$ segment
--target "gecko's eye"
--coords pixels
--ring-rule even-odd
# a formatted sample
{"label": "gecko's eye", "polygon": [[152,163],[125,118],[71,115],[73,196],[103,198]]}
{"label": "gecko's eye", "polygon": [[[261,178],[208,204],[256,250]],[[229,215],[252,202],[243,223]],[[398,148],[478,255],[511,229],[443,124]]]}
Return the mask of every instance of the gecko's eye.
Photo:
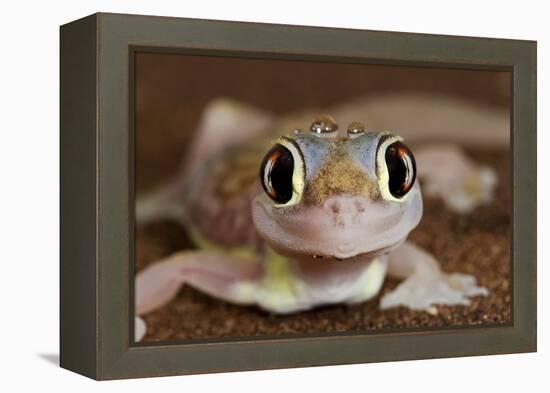
{"label": "gecko's eye", "polygon": [[414,184],[416,176],[416,165],[414,156],[411,151],[401,140],[401,138],[389,135],[384,135],[380,141],[377,153],[377,162],[376,162],[379,186],[383,199],[397,201],[403,201],[406,194],[410,191]]}
{"label": "gecko's eye", "polygon": [[267,195],[275,202],[277,207],[293,205],[298,202],[301,198],[303,190],[304,180],[304,168],[303,159],[297,146],[290,140],[282,137],[267,153],[262,161],[260,171],[260,178],[262,186]]}

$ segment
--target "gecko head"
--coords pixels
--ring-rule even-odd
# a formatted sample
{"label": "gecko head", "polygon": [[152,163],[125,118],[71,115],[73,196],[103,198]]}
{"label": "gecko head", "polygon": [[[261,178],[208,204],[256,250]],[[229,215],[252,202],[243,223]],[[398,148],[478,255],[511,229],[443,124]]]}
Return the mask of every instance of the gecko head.
{"label": "gecko head", "polygon": [[254,199],[252,208],[254,223],[260,235],[279,253],[295,258],[318,258],[322,260],[337,260],[373,256],[388,252],[405,240],[408,234],[419,222],[422,214],[422,202],[420,188],[416,180],[416,168],[413,154],[400,137],[387,132],[366,132],[364,126],[353,122],[344,133],[340,132],[334,120],[328,116],[321,116],[314,121],[309,132],[300,132],[279,138],[266,154],[261,164],[260,177],[264,192]]}

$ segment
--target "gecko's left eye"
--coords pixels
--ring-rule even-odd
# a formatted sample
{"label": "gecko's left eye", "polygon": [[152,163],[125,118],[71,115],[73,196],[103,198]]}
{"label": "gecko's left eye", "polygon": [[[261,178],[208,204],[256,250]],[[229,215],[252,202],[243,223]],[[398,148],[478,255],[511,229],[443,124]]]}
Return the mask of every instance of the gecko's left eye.
{"label": "gecko's left eye", "polygon": [[262,186],[267,195],[274,201],[276,207],[289,206],[298,203],[301,199],[304,186],[304,165],[302,156],[297,146],[290,140],[286,138],[281,138],[267,153],[262,161],[260,171],[260,178]]}
{"label": "gecko's left eye", "polygon": [[413,186],[416,178],[416,164],[414,156],[412,152],[402,141],[400,137],[388,135],[384,135],[381,139],[378,147],[376,164],[380,191],[383,198],[388,200],[401,202]]}

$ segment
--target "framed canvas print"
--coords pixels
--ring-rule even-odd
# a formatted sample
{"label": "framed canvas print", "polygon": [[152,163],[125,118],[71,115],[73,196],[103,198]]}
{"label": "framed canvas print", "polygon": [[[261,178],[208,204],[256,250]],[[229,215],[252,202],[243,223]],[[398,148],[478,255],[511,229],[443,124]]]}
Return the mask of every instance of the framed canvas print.
{"label": "framed canvas print", "polygon": [[96,379],[107,379],[536,351],[536,42],[526,41],[214,21],[101,13],[61,26],[61,366]]}

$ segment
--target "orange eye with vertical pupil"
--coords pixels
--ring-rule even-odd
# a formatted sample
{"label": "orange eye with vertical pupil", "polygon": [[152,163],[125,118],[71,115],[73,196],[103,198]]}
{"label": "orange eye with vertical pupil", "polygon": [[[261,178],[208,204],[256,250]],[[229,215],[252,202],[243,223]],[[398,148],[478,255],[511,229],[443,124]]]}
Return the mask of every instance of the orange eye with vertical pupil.
{"label": "orange eye with vertical pupil", "polygon": [[407,194],[413,186],[416,178],[416,164],[415,159],[410,149],[400,141],[397,141],[388,146],[385,153],[385,160],[387,167],[389,177],[388,184],[389,192],[396,198],[401,198]]}
{"label": "orange eye with vertical pupil", "polygon": [[293,185],[294,159],[290,150],[286,147],[280,144],[275,144],[268,152],[261,163],[260,176],[263,189],[270,198],[277,203],[284,204],[290,201],[293,195]]}

